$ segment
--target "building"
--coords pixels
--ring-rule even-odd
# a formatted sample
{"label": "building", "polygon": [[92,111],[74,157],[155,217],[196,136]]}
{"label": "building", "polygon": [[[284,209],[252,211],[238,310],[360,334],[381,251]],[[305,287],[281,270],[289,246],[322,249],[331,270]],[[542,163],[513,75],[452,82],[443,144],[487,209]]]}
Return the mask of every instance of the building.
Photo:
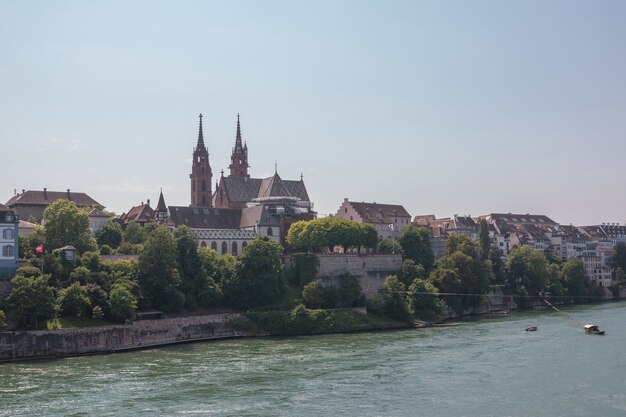
{"label": "building", "polygon": [[613,270],[611,264],[611,259],[616,243],[626,243],[626,225],[621,225],[618,223],[602,223],[601,225],[585,226],[577,228],[587,239],[586,249],[582,257],[586,271],[592,285],[600,287],[608,287],[613,285]]}
{"label": "building", "polygon": [[334,217],[347,219],[372,225],[377,231],[381,239],[392,239],[399,240],[401,229],[405,226],[411,224],[411,216],[401,205],[370,203],[350,201],[346,197]]}
{"label": "building", "polygon": [[202,120],[202,113],[199,116],[199,129],[197,143],[193,151],[192,170],[190,175],[191,187],[191,202],[190,206],[195,207],[212,207],[211,203],[212,193],[211,189],[212,185],[212,172],[209,161],[209,154],[204,142]]}
{"label": "building", "polygon": [[22,219],[29,221],[33,220],[38,223],[42,222],[45,209],[51,204],[57,200],[62,199],[72,201],[80,208],[88,210],[95,208],[103,209],[103,206],[85,193],[73,192],[68,188],[65,192],[49,191],[45,187],[43,191],[29,190],[28,191],[22,190],[22,192],[13,196],[6,204],[7,207],[15,211],[15,214]]}
{"label": "building", "polygon": [[89,211],[88,216],[89,214],[90,228],[92,235],[95,235],[97,231],[107,223],[114,215],[96,207]]}
{"label": "building", "polygon": [[155,212],[150,206],[150,200],[148,199],[146,203],[142,202],[137,206],[133,206],[127,213],[123,213],[116,219],[121,225],[124,229],[130,222],[134,222],[143,227],[146,223],[151,222],[156,220]]}
{"label": "building", "polygon": [[18,267],[19,239],[18,227],[19,223],[19,219],[14,210],[0,204],[0,277],[10,277],[14,275]]}

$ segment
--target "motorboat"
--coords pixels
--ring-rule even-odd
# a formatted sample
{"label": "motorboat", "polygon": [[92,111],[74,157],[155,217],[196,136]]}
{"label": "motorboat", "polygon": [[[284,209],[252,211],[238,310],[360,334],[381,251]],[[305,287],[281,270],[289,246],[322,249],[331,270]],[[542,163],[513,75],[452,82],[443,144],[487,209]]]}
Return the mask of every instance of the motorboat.
{"label": "motorboat", "polygon": [[584,329],[587,334],[601,335],[605,335],[605,331],[604,330],[600,330],[597,325],[589,324],[587,324],[583,326]]}
{"label": "motorboat", "polygon": [[535,326],[530,326],[525,329],[526,332],[532,332],[537,331],[537,327]]}

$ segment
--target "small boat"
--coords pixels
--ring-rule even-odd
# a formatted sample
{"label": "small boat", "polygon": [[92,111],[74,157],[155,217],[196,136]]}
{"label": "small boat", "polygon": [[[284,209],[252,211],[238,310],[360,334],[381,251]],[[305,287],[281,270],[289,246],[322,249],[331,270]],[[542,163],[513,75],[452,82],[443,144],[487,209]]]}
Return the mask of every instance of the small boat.
{"label": "small boat", "polygon": [[583,326],[584,329],[587,334],[604,335],[605,335],[605,331],[604,330],[600,330],[597,325],[589,324]]}
{"label": "small boat", "polygon": [[530,326],[525,329],[526,332],[532,332],[537,331],[537,327],[535,326]]}

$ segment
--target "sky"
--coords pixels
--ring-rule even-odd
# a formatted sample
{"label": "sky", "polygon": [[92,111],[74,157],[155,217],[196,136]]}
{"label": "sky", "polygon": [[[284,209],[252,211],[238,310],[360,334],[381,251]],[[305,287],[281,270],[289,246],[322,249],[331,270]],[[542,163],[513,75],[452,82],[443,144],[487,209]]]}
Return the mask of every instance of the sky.
{"label": "sky", "polygon": [[344,199],[403,205],[411,215],[434,214],[437,218],[494,213],[544,214],[563,224],[586,225],[626,221],[626,136],[626,1],[531,0],[517,1],[350,1],[346,0],[316,1],[18,1],[0,1],[0,203],[23,189],[85,192],[118,215],[150,198],[154,207],[162,187],[167,205],[190,205],[191,155],[197,140],[198,114],[203,113],[204,135],[215,180],[227,169],[235,139],[236,115],[241,114],[242,135],[248,146],[252,177],[272,176],[276,167],[283,180],[303,178],[319,215],[335,214]]}

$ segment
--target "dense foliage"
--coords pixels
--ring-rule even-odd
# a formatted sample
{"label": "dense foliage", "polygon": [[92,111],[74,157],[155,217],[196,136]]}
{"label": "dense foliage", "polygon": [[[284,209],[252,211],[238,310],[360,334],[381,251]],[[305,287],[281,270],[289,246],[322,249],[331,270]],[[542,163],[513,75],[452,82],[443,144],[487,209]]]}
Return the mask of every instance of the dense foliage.
{"label": "dense foliage", "polygon": [[355,248],[359,251],[362,247],[369,248],[375,248],[378,243],[378,235],[374,227],[368,224],[362,223],[340,218],[328,217],[324,218],[307,221],[300,221],[293,223],[289,229],[287,236],[287,242],[293,250],[300,251],[318,252],[326,248],[331,252],[335,246],[339,246],[347,250],[350,248]]}

